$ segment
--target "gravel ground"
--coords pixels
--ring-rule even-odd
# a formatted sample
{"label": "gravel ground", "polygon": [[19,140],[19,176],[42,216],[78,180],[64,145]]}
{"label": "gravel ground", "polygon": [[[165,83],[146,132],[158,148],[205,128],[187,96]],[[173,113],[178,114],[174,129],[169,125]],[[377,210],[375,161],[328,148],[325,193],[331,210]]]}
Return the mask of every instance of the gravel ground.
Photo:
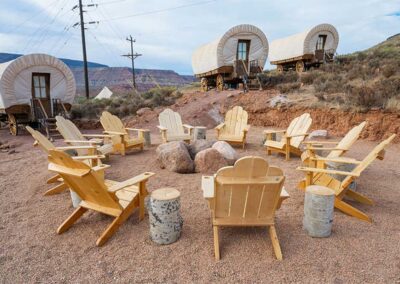
{"label": "gravel ground", "polygon": [[[68,192],[45,198],[43,194],[48,187],[45,180],[52,175],[47,170],[46,156],[40,149],[32,147],[32,138],[27,135],[12,137],[4,130],[0,130],[0,139],[20,143],[14,154],[0,153],[0,283],[66,282],[81,283],[137,282],[200,283],[208,282],[327,283],[400,283],[400,180],[399,159],[400,145],[390,145],[385,160],[375,162],[359,178],[358,189],[376,202],[375,206],[355,205],[374,219],[372,224],[363,222],[335,211],[333,231],[331,237],[323,239],[310,238],[302,229],[303,204],[304,194],[296,189],[296,184],[304,175],[294,169],[301,163],[297,157],[286,163],[281,155],[267,158],[271,165],[283,167],[286,177],[285,186],[291,197],[284,202],[276,217],[277,231],[284,258],[281,262],[275,259],[269,237],[265,228],[225,228],[221,230],[221,261],[215,262],[213,252],[213,238],[208,208],[200,189],[201,174],[182,175],[159,169],[156,162],[155,145],[142,152],[133,152],[124,157],[116,155],[111,157],[109,163],[111,167],[105,177],[121,181],[145,171],[153,171],[157,174],[149,183],[149,191],[162,187],[174,187],[181,191],[182,215],[184,219],[183,235],[178,242],[167,246],[159,246],[149,241],[149,223],[147,218],[139,224],[136,212],[103,247],[99,248],[95,245],[96,240],[113,218],[93,212],[87,213],[68,231],[61,235],[56,235],[56,229],[73,211]],[[252,155],[266,156],[261,145],[260,128],[252,128],[249,137],[250,144],[245,150],[237,149],[241,156]],[[359,141],[348,154],[361,160],[377,143]],[[159,135],[154,132],[153,142],[158,143]],[[211,139],[214,133],[210,131],[208,135]]]}

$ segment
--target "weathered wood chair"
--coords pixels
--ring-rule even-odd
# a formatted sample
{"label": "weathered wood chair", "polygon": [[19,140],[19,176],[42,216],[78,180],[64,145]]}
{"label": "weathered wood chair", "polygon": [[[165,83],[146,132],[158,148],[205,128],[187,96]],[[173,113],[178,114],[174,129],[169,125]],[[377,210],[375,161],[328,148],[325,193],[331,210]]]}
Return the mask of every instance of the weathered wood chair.
{"label": "weathered wood chair", "polygon": [[[83,145],[97,145],[97,151],[104,155],[108,155],[112,153],[113,149],[110,140],[111,136],[102,134],[82,134],[76,125],[71,121],[61,116],[56,116],[56,123],[57,129],[63,137],[65,143],[76,146]],[[77,149],[79,155],[85,155],[87,154],[85,149],[81,148],[82,149]]]}
{"label": "weathered wood chair", "polygon": [[[346,196],[351,198],[363,204],[372,205],[373,201],[361,194],[350,189],[349,186],[375,159],[383,159],[384,157],[385,149],[395,137],[395,133],[374,148],[361,162],[354,159],[320,158],[317,160],[322,161],[330,161],[342,163],[348,163],[357,165],[351,172],[331,170],[321,168],[303,167],[298,167],[297,170],[306,172],[306,178],[299,183],[298,187],[303,190],[309,185],[321,185],[332,189],[335,193],[335,207],[345,213],[349,215],[365,221],[371,222],[371,219],[366,214],[342,200]],[[331,176],[334,175],[341,175],[346,177],[341,181]]]}
{"label": "weathered wood chair", "polygon": [[[312,122],[311,117],[309,113],[304,113],[304,114],[292,120],[287,130],[265,130],[264,132],[266,139],[264,145],[267,151],[267,155],[271,155],[272,152],[277,152],[285,154],[286,160],[290,160],[290,154],[292,153],[299,156],[302,154],[300,147],[301,144],[308,134],[307,132],[311,126]],[[283,135],[280,141],[276,141],[272,139],[273,134],[282,133]]]}
{"label": "weathered wood chair", "polygon": [[58,228],[57,233],[60,234],[67,230],[89,209],[111,216],[116,217],[113,221],[96,241],[97,246],[101,246],[116,232],[119,227],[134,211],[134,209],[139,208],[139,220],[144,219],[144,199],[148,193],[146,187],[146,183],[149,178],[155,174],[147,172],[122,182],[118,182],[109,180],[103,180],[96,171],[96,168],[91,168],[83,162],[76,161],[63,152],[55,150],[50,150],[49,163],[49,170],[55,172],[60,175],[71,189],[77,193],[82,200],[78,207],[69,218],[66,219],[62,225]]}
{"label": "weathered wood chair", "polygon": [[[330,151],[326,158],[332,159],[334,158],[338,158],[344,155],[358,139],[360,135],[366,124],[365,121],[352,128],[341,140],[337,142],[331,141],[302,141],[306,145],[306,149],[301,156],[303,162],[313,167],[324,168],[325,164],[322,160],[317,165],[315,162],[320,156],[316,154],[316,151]],[[333,145],[330,147],[326,147],[323,145]]]}
{"label": "weathered wood chair", "polygon": [[[84,149],[88,151],[92,151],[93,155],[77,156],[72,157],[72,159],[77,160],[81,160],[91,166],[96,166],[102,163],[101,162],[100,159],[105,157],[102,155],[95,155],[96,147],[88,145],[84,146],[72,146],[56,147],[42,134],[40,132],[33,129],[29,126],[26,126],[27,131],[31,134],[35,141],[33,146],[39,146],[47,155],[50,150],[58,150],[62,151],[73,150],[77,150]],[[45,192],[44,196],[53,195],[59,193],[63,191],[69,187],[64,183],[62,179],[59,175],[55,175],[47,180],[47,184],[52,184],[57,183],[59,184],[50,189]]]}
{"label": "weathered wood chair", "polygon": [[[172,141],[184,141],[190,143],[191,138],[193,133],[192,132],[194,128],[193,126],[187,124],[183,124],[181,118],[180,114],[168,108],[159,114],[159,126],[156,126],[159,128],[162,138],[163,144]],[[188,130],[185,133],[185,127]]]}
{"label": "weathered wood chair", "polygon": [[215,259],[220,260],[219,241],[219,235],[218,230],[220,226],[269,226],[269,231],[276,258],[282,261],[282,255],[278,239],[276,234],[274,218],[276,210],[280,208],[282,201],[289,197],[288,193],[283,189],[283,185],[285,178],[281,169],[276,167],[269,167],[268,162],[264,159],[260,157],[248,156],[240,159],[232,166],[222,168],[213,176],[202,176],[202,183],[203,195],[208,200],[210,209],[214,234],[214,239]]}
{"label": "weathered wood chair", "polygon": [[[106,111],[104,111],[101,116],[100,121],[104,129],[105,134],[111,135],[111,138],[113,147],[113,151],[121,153],[121,155],[125,155],[126,151],[130,149],[138,148],[143,151],[145,139],[144,141],[143,131],[146,129],[127,128],[123,125],[122,121],[116,116]],[[127,131],[137,132],[137,136],[131,136]]]}
{"label": "weathered wood chair", "polygon": [[225,118],[225,122],[221,123],[215,128],[217,132],[217,139],[221,141],[225,141],[232,144],[241,144],[244,150],[246,142],[246,138],[248,130],[249,132],[250,125],[247,124],[248,120],[248,113],[240,106],[236,106],[227,112]]}

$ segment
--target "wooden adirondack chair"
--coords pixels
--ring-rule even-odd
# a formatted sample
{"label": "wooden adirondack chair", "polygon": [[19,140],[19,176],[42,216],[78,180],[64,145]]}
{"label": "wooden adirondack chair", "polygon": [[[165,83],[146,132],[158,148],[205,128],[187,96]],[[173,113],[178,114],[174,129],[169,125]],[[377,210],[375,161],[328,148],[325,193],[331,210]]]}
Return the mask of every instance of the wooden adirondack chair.
{"label": "wooden adirondack chair", "polygon": [[[298,167],[297,170],[306,172],[306,178],[300,182],[298,187],[303,190],[309,185],[319,185],[331,188],[335,193],[335,207],[345,213],[349,215],[365,221],[371,222],[371,219],[366,214],[342,200],[346,195],[359,202],[364,204],[373,205],[373,201],[361,194],[350,189],[349,186],[376,158],[383,160],[386,146],[395,138],[395,134],[394,134],[382,142],[373,149],[361,162],[354,159],[320,158],[318,160],[352,164],[357,165],[351,172],[349,172],[308,167]],[[346,177],[341,182],[330,175],[341,175]]]}
{"label": "wooden adirondack chair", "polygon": [[144,199],[148,193],[146,187],[146,182],[155,173],[147,172],[122,182],[117,182],[109,180],[103,180],[96,171],[96,168],[91,168],[83,162],[76,161],[63,152],[55,150],[50,150],[49,163],[49,170],[55,172],[61,176],[69,187],[78,194],[82,200],[78,207],[69,218],[66,219],[62,225],[58,228],[57,233],[60,234],[67,230],[89,209],[111,216],[115,217],[114,221],[110,224],[96,242],[97,246],[102,246],[117,230],[122,223],[133,213],[134,209],[139,208],[139,220],[144,219]]}
{"label": "wooden adirondack chair", "polygon": [[[118,152],[125,156],[126,150],[137,148],[143,150],[145,141],[143,136],[143,132],[145,129],[128,128],[124,127],[122,121],[116,116],[106,111],[104,111],[101,116],[100,121],[104,129],[104,133],[111,135],[111,138],[114,152]],[[127,131],[137,132],[137,136],[131,136]]]}
{"label": "wooden adirondack chair", "polygon": [[[366,124],[366,122],[364,121],[350,130],[339,142],[327,141],[303,141],[304,144],[306,144],[306,149],[301,156],[303,162],[313,167],[324,168],[325,164],[322,160],[318,165],[314,162],[321,157],[316,154],[316,151],[331,151],[325,158],[338,158],[344,155],[350,148],[358,139],[360,135]],[[331,147],[320,147],[326,145],[336,145],[337,146]]]}
{"label": "wooden adirondack chair", "polygon": [[210,208],[214,234],[214,239],[215,259],[220,260],[218,227],[223,226],[269,226],[269,231],[276,258],[282,261],[282,255],[278,239],[276,234],[274,218],[276,210],[280,208],[282,201],[289,197],[287,193],[283,188],[283,184],[285,179],[282,170],[276,167],[269,167],[268,162],[264,159],[260,157],[248,156],[240,159],[232,166],[222,168],[213,176],[202,176],[202,183],[203,195],[208,200]]}
{"label": "wooden adirondack chair", "polygon": [[[63,137],[65,142],[70,145],[76,145],[74,146],[85,145],[96,145],[98,152],[104,155],[109,155],[113,150],[112,144],[109,141],[111,137],[110,135],[98,134],[82,134],[76,125],[71,121],[61,116],[56,116],[56,123],[57,129]],[[87,151],[84,149],[77,149],[78,154],[82,156],[87,154]]]}
{"label": "wooden adirondack chair", "polygon": [[[163,143],[166,143],[172,141],[184,141],[190,143],[191,138],[193,133],[192,132],[194,128],[193,126],[186,124],[182,124],[181,116],[176,112],[168,108],[159,114],[159,126],[157,126],[160,130],[161,135]],[[188,130],[185,133],[185,127]]]}
{"label": "wooden adirondack chair", "polygon": [[[304,114],[292,120],[287,130],[265,130],[264,132],[266,139],[264,145],[267,151],[267,155],[271,155],[272,152],[277,152],[285,154],[286,160],[290,160],[290,154],[292,153],[299,156],[303,153],[302,152],[299,147],[302,142],[308,134],[307,132],[311,126],[312,122],[311,117],[309,113],[304,113]],[[272,135],[277,133],[283,133],[282,141],[276,141],[272,139]]]}
{"label": "wooden adirondack chair", "polygon": [[241,144],[243,149],[244,149],[246,142],[246,138],[248,130],[249,132],[250,125],[247,124],[248,120],[248,113],[240,106],[236,106],[227,112],[225,118],[225,122],[221,123],[215,128],[217,132],[217,139],[221,141],[225,141],[232,144]]}
{"label": "wooden adirondack chair", "polygon": [[[34,146],[39,146],[47,155],[50,150],[59,150],[63,151],[84,149],[93,153],[93,155],[87,156],[89,155],[83,156],[76,156],[72,157],[72,159],[85,161],[88,165],[95,166],[101,164],[100,159],[105,157],[102,155],[95,155],[96,151],[96,146],[74,146],[56,147],[42,134],[40,132],[33,129],[29,126],[26,126],[27,131],[31,134],[34,139],[35,139]],[[50,189],[45,192],[45,196],[57,194],[63,191],[69,187],[64,183],[62,179],[59,175],[55,175],[47,180],[47,184],[51,184],[58,183],[56,186]]]}

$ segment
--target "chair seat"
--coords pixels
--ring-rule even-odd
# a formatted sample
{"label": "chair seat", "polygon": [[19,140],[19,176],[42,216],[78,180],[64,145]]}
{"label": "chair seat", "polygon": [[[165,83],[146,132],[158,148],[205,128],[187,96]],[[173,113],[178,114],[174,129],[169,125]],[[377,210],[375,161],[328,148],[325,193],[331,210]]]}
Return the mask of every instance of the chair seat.
{"label": "chair seat", "polygon": [[279,149],[283,149],[285,145],[285,143],[280,141],[267,140],[264,145],[265,146]]}
{"label": "chair seat", "polygon": [[[139,196],[139,190],[138,186],[132,185],[117,191],[115,194],[119,200],[120,205],[125,209],[132,201],[134,199]],[[116,184],[118,184],[118,182],[111,180],[105,180],[106,187],[110,187]]]}
{"label": "chair seat", "polygon": [[238,135],[224,134],[220,134],[218,138],[218,140],[226,141],[241,142],[243,141],[243,135]]}
{"label": "chair seat", "polygon": [[98,146],[98,150],[101,154],[105,155],[109,154],[113,152],[113,145],[110,143],[106,144],[105,144],[99,147]]}
{"label": "chair seat", "polygon": [[142,138],[130,138],[127,140],[125,140],[125,146],[128,148],[132,146],[133,146],[137,145],[142,144],[144,143],[144,139]]}
{"label": "chair seat", "polygon": [[191,138],[189,134],[173,134],[175,135],[169,134],[167,132],[167,140],[170,141],[175,141],[190,140]]}

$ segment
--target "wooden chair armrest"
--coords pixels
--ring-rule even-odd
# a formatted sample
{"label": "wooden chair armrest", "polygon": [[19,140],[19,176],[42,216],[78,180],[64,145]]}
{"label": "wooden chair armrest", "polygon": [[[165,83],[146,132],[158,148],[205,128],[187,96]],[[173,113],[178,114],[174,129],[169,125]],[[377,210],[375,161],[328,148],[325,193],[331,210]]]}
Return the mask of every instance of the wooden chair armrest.
{"label": "wooden chair armrest", "polygon": [[338,141],[303,141],[302,144],[337,144],[340,142]]}
{"label": "wooden chair armrest", "polygon": [[349,149],[345,149],[334,147],[307,147],[306,150],[325,150],[329,151],[336,150],[342,151],[346,151]]}
{"label": "wooden chair armrest", "polygon": [[203,197],[207,199],[214,198],[215,189],[214,176],[202,176],[201,187],[203,191]]}
{"label": "wooden chair armrest", "polygon": [[98,171],[104,170],[111,167],[111,166],[106,164],[102,164],[94,167],[92,167],[92,170],[97,172]]}
{"label": "wooden chair armrest", "polygon": [[222,129],[225,125],[225,123],[220,123],[219,125],[214,128],[217,130],[218,130]]}
{"label": "wooden chair armrest", "polygon": [[362,162],[352,158],[333,158],[315,157],[310,157],[311,160],[318,161],[334,162],[339,163],[355,164],[359,164]]}
{"label": "wooden chair armrest", "polygon": [[96,141],[80,140],[64,140],[65,143],[75,143],[90,144],[101,144],[101,142],[100,141]]}
{"label": "wooden chair armrest", "polygon": [[68,150],[85,149],[97,149],[97,147],[95,146],[88,145],[86,146],[68,146],[56,147],[56,150],[62,150],[60,151]]}
{"label": "wooden chair armrest", "polygon": [[88,155],[86,156],[72,156],[71,158],[74,160],[80,160],[95,159],[104,159],[105,157],[105,155]]}
{"label": "wooden chair armrest", "polygon": [[188,129],[193,129],[194,127],[190,125],[186,124],[183,124],[183,128],[184,127]]}
{"label": "wooden chair armrest", "polygon": [[303,136],[307,136],[310,134],[308,133],[304,133],[302,134],[288,135],[285,137],[290,137],[290,138]]}
{"label": "wooden chair armrest", "polygon": [[303,167],[297,167],[296,169],[301,171],[318,173],[322,173],[336,175],[351,176],[355,177],[359,177],[361,175],[357,173],[343,171],[331,170],[317,168]]}
{"label": "wooden chair armrest", "polygon": [[286,133],[286,130],[264,130],[263,133],[266,134],[283,133]]}
{"label": "wooden chair armrest", "polygon": [[148,131],[148,129],[144,129],[132,128],[125,128],[125,130],[131,131],[135,131],[139,132]]}
{"label": "wooden chair armrest", "polygon": [[109,138],[113,137],[111,135],[101,134],[82,134],[82,136],[86,137],[90,137],[97,138],[95,137],[102,138]]}
{"label": "wooden chair armrest", "polygon": [[112,131],[105,131],[103,132],[107,134],[116,135],[123,136],[127,134],[127,133]]}
{"label": "wooden chair armrest", "polygon": [[144,173],[127,180],[116,184],[107,189],[110,192],[116,193],[115,192],[124,188],[147,180],[155,174],[151,172],[146,172]]}
{"label": "wooden chair armrest", "polygon": [[167,128],[166,128],[162,126],[159,125],[156,127],[160,129],[160,131],[167,131]]}

